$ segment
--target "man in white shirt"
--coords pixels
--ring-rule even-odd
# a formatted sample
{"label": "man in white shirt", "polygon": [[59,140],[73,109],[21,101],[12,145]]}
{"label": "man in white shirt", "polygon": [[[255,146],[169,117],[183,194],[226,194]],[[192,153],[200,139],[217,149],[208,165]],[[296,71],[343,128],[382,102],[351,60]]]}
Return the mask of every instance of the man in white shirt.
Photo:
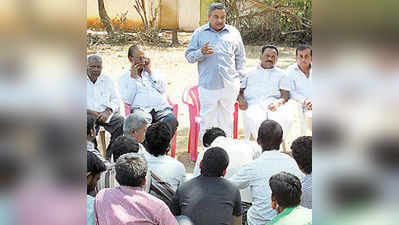
{"label": "man in white shirt", "polygon": [[[87,58],[87,114],[93,115],[96,119],[96,130],[98,133],[99,126],[103,126],[105,130],[111,133],[111,139],[109,147],[115,139],[123,134],[122,127],[124,118],[118,114],[119,109],[120,100],[115,90],[114,84],[110,77],[102,73],[102,60],[100,56],[96,55],[89,55]],[[107,148],[107,158],[110,158],[110,153]]]}
{"label": "man in white shirt", "polygon": [[285,87],[287,87],[290,92],[291,98],[299,103],[302,113],[302,120],[306,120],[305,121],[307,125],[311,130],[312,110],[312,50],[309,46],[301,45],[296,50],[296,63],[288,67],[287,71],[287,75],[283,82]]}
{"label": "man in white shirt", "polygon": [[[252,141],[234,139],[227,137],[225,133],[222,129],[214,127],[206,130],[203,139],[203,143],[206,149],[200,152],[196,161],[193,173],[193,177],[196,177],[200,175],[200,164],[206,151],[212,147],[219,147],[224,149],[227,153],[229,157],[229,164],[227,168],[225,178],[229,178],[239,171],[239,169],[250,162],[259,157],[261,153],[261,149],[259,145]],[[241,200],[248,203],[252,202],[251,193],[249,187],[240,191],[241,193]]]}
{"label": "man in white shirt", "polygon": [[137,45],[132,45],[128,51],[128,58],[131,64],[131,70],[120,76],[119,83],[119,90],[123,101],[131,106],[131,112],[133,112],[137,109],[141,109],[147,113],[152,119],[152,124],[161,121],[166,122],[171,132],[171,136],[173,137],[178,125],[176,117],[173,113],[172,109],[165,99],[164,95],[165,95],[167,87],[167,83],[160,78],[151,68],[151,62],[149,58],[145,57],[145,53],[141,47]]}
{"label": "man in white shirt", "polygon": [[293,119],[287,108],[282,106],[288,101],[289,95],[289,89],[283,85],[282,81],[285,76],[285,72],[275,66],[278,59],[278,49],[274,46],[266,45],[262,47],[260,58],[260,63],[258,66],[251,68],[241,84],[240,94],[239,94],[238,98],[240,109],[244,110],[244,129],[246,138],[249,139],[252,134],[255,140],[257,139],[258,131],[260,124],[267,119],[271,119],[280,123],[283,128],[285,134],[287,134],[292,124]]}
{"label": "man in white shirt", "polygon": [[271,176],[282,171],[292,173],[301,179],[305,176],[299,169],[294,159],[288,155],[279,151],[280,145],[282,141],[283,133],[281,126],[275,121],[271,120],[266,120],[260,125],[257,142],[261,147],[263,151],[260,157],[249,163],[242,168],[231,178],[229,180],[235,184],[240,189],[250,187],[252,195],[252,205],[248,211],[247,216],[248,225],[264,225],[274,217],[276,213],[271,206],[271,193],[267,183]]}

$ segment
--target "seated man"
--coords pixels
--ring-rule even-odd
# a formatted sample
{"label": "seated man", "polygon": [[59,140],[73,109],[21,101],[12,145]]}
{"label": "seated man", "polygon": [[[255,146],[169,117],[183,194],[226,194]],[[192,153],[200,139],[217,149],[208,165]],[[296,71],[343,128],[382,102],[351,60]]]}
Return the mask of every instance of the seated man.
{"label": "seated man", "polygon": [[95,224],[94,215],[94,197],[91,196],[90,193],[93,193],[102,172],[106,171],[106,167],[104,163],[93,153],[91,152],[87,152],[87,225],[93,225]]}
{"label": "seated man", "polygon": [[302,193],[300,180],[296,176],[286,172],[281,172],[274,175],[269,179],[269,185],[271,190],[272,208],[276,211],[278,215],[273,218],[267,225],[308,225],[312,224],[312,210],[300,206],[301,196]]}
{"label": "seated man", "polygon": [[167,101],[165,100],[164,96],[167,87],[167,83],[160,79],[155,72],[152,71],[150,59],[145,57],[145,53],[141,47],[137,45],[132,45],[128,51],[128,58],[131,64],[131,70],[121,75],[119,82],[119,89],[123,101],[131,106],[132,113],[136,109],[141,109],[148,113],[151,118],[153,123],[160,121],[165,121],[170,129],[171,136],[173,137],[178,125],[177,119]]}
{"label": "seated man", "polygon": [[214,147],[206,151],[200,165],[201,169],[201,175],[186,182],[179,187],[174,198],[173,199],[171,208],[174,215],[184,215],[189,217],[194,224],[202,225],[209,224],[225,224],[242,225],[242,210],[240,194],[239,190],[227,180],[222,178],[226,173],[226,169],[229,163],[229,158],[226,152],[222,148]]}
{"label": "seated man", "polygon": [[291,144],[292,153],[293,157],[297,163],[300,170],[306,175],[303,180],[302,185],[302,190],[301,205],[307,208],[312,209],[312,136],[303,136],[298,138]]}
{"label": "seated man", "polygon": [[[87,85],[86,89],[87,93],[87,114],[93,115],[96,119],[96,130],[98,133],[99,126],[103,126],[105,130],[111,133],[111,138],[109,146],[118,136],[120,136],[123,134],[122,129],[123,121],[123,117],[119,115],[118,110],[119,110],[120,100],[115,90],[113,81],[109,77],[102,73],[102,60],[100,56],[96,55],[90,55],[87,59]],[[107,157],[109,160],[110,154],[107,148]]]}
{"label": "seated man", "polygon": [[95,147],[94,141],[96,137],[96,133],[95,126],[96,119],[93,115],[87,114],[87,151],[90,152],[94,153],[99,159],[103,161],[104,164],[108,167],[110,166],[110,162],[104,158],[102,154]]}
{"label": "seated man", "polygon": [[[225,178],[229,178],[233,176],[243,166],[260,156],[261,152],[261,149],[259,145],[252,141],[234,139],[226,137],[225,133],[222,129],[214,127],[206,130],[203,139],[203,143],[206,148],[205,150],[200,152],[196,161],[193,173],[193,177],[200,176],[200,163],[203,158],[205,152],[211,147],[219,147],[224,149],[227,153],[229,157],[229,164],[227,168]],[[251,194],[249,188],[241,190],[241,200],[248,203],[252,202]]]}
{"label": "seated man", "polygon": [[259,127],[262,122],[267,119],[271,119],[280,123],[287,135],[293,120],[287,109],[283,109],[282,105],[288,101],[289,95],[288,88],[284,87],[281,82],[286,73],[275,66],[278,56],[278,50],[275,46],[265,45],[262,49],[260,57],[260,64],[254,68],[250,69],[245,79],[243,80],[238,98],[240,109],[244,110],[244,129],[246,138],[249,139],[251,135],[252,135],[256,141]]}
{"label": "seated man", "polygon": [[135,153],[127,153],[118,158],[115,168],[116,172],[116,179],[121,186],[101,190],[97,195],[95,201],[95,209],[96,223],[99,225],[118,225],[131,224],[150,225],[154,224],[165,225],[177,225],[177,221],[170,211],[168,207],[164,202],[145,192],[142,189],[146,182],[147,164],[142,155]]}
{"label": "seated man", "polygon": [[287,71],[287,75],[283,82],[285,87],[290,91],[291,97],[293,99],[299,103],[301,108],[302,113],[301,115],[304,126],[303,133],[306,129],[304,128],[312,129],[312,78],[312,49],[308,46],[301,45],[296,50],[296,63],[288,67]]}
{"label": "seated man", "polygon": [[250,187],[252,195],[252,205],[248,211],[247,216],[248,225],[264,225],[273,218],[276,214],[271,207],[270,189],[267,187],[267,183],[265,181],[269,180],[271,176],[282,171],[286,171],[294,174],[301,178],[304,176],[299,169],[294,159],[288,155],[279,151],[280,145],[282,141],[283,131],[280,125],[276,122],[272,120],[266,120],[260,126],[257,140],[263,151],[260,157],[249,163],[240,169],[230,180],[240,189]]}
{"label": "seated man", "polygon": [[134,138],[139,144],[139,153],[142,153],[147,152],[142,144],[144,141],[147,128],[151,123],[152,119],[152,118],[147,116],[149,115],[142,110],[138,109],[137,109],[126,118],[123,125],[123,131],[125,136],[129,136]]}
{"label": "seated man", "polygon": [[164,181],[170,184],[174,191],[185,181],[185,168],[183,164],[177,160],[167,155],[170,147],[170,141],[172,137],[169,131],[169,129],[166,123],[161,121],[162,122],[155,123],[148,127],[147,131],[145,135],[145,145],[147,150],[144,154],[148,164],[148,168],[157,175]]}

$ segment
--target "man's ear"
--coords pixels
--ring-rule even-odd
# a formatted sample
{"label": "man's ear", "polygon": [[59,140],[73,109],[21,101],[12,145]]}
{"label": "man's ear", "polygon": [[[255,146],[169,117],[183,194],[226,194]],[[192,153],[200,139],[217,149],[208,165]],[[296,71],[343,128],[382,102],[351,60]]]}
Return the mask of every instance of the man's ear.
{"label": "man's ear", "polygon": [[146,183],[146,178],[144,178],[143,182],[142,180],[141,186],[144,186]]}
{"label": "man's ear", "polygon": [[274,196],[272,194],[271,198],[272,202],[272,208],[276,210],[277,210],[278,206],[277,202]]}
{"label": "man's ear", "polygon": [[133,57],[128,56],[128,58],[129,62],[133,63]]}
{"label": "man's ear", "polygon": [[225,169],[222,174],[222,178],[223,177],[226,175],[227,169]]}

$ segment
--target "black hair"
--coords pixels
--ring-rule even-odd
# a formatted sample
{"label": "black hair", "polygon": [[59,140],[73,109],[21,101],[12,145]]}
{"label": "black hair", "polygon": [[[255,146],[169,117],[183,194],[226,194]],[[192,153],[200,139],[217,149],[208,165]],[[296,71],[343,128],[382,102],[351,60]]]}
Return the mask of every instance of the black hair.
{"label": "black hair", "polygon": [[311,57],[312,55],[312,48],[310,46],[304,45],[299,45],[301,46],[297,47],[296,52],[296,56],[298,56],[298,52],[301,51],[308,49],[310,50]]}
{"label": "black hair", "polygon": [[119,137],[115,139],[112,143],[110,147],[110,151],[112,154],[115,162],[116,161],[117,161],[120,156],[127,153],[137,153],[139,149],[139,146],[137,140],[129,136],[119,136]]}
{"label": "black hair", "polygon": [[310,136],[301,136],[303,137],[299,137],[292,143],[291,148],[293,157],[297,163],[300,168],[307,174],[311,174],[312,172],[312,137]]}
{"label": "black hair", "polygon": [[162,121],[155,123],[148,127],[145,136],[145,141],[148,152],[156,157],[160,155],[166,155],[169,150],[169,144],[172,137],[171,134],[170,129],[166,123]]}
{"label": "black hair", "polygon": [[216,127],[212,127],[212,128],[206,130],[204,135],[203,136],[203,144],[205,147],[209,147],[216,138],[220,136],[226,137],[226,135],[224,131],[220,128]]}
{"label": "black hair", "polygon": [[103,161],[96,155],[92,152],[87,151],[87,172],[89,172],[94,176],[103,172],[106,171],[106,167]]}
{"label": "black hair", "polygon": [[123,186],[137,187],[141,186],[146,176],[147,170],[147,163],[143,156],[137,153],[128,153],[121,156],[117,161],[115,167],[116,175],[115,177],[118,183]]}
{"label": "black hair", "polygon": [[221,177],[228,166],[229,162],[229,158],[227,152],[223,149],[219,147],[212,147],[207,150],[204,154],[201,165],[201,175],[209,177]]}
{"label": "black hair", "polygon": [[277,57],[279,55],[279,51],[278,51],[277,47],[276,47],[272,45],[266,45],[262,47],[262,49],[261,53],[263,54],[264,52],[267,48],[275,50],[277,54]]}
{"label": "black hair", "polygon": [[266,120],[264,121],[263,121],[259,128],[258,133],[258,142],[261,146],[263,151],[268,150],[278,150],[280,149],[280,145],[282,141],[283,136],[283,132],[282,128],[279,123],[273,120]]}
{"label": "black hair", "polygon": [[96,119],[93,115],[89,114],[87,114],[87,136],[90,135],[91,130],[94,129],[95,124],[96,120]]}
{"label": "black hair", "polygon": [[271,189],[272,195],[276,200],[279,206],[283,208],[287,208],[294,207],[300,204],[302,192],[302,186],[299,178],[292,174],[285,172],[281,172],[274,175],[269,179],[269,185]]}

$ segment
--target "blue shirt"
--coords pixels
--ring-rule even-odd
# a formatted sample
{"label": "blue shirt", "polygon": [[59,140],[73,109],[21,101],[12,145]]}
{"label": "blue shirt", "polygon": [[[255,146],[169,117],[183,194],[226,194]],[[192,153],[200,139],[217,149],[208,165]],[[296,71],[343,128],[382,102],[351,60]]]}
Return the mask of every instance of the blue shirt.
{"label": "blue shirt", "polygon": [[[189,45],[185,53],[185,57],[189,63],[193,63],[198,62],[199,86],[203,88],[212,90],[224,88],[224,81],[232,82],[236,79],[245,77],[244,71],[245,59],[245,51],[241,36],[238,30],[232,26],[226,24],[223,29],[218,32],[211,28],[209,24],[206,24],[195,30]],[[207,42],[209,42],[209,46],[214,50],[214,54],[208,55],[203,55],[200,48]]]}
{"label": "blue shirt", "polygon": [[92,196],[88,195],[87,196],[87,225],[93,225],[95,224],[94,209],[94,198]]}

